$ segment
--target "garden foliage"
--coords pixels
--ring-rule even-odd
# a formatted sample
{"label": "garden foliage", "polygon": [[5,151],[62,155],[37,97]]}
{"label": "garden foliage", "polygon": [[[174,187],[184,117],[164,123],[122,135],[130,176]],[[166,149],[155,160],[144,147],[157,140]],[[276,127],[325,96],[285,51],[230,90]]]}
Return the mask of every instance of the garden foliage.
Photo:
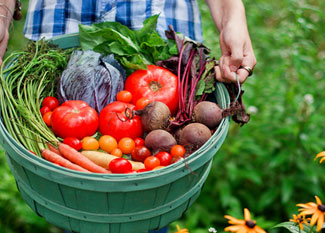
{"label": "garden foliage", "polygon": [[[324,83],[325,69],[324,26],[325,18],[324,14],[325,2],[314,0],[276,0],[272,1],[256,0],[243,0],[245,5],[250,34],[257,59],[257,64],[253,74],[242,87],[245,91],[243,98],[251,117],[249,124],[240,127],[233,122],[224,144],[214,158],[212,169],[199,198],[181,219],[172,224],[170,232],[174,232],[176,224],[188,228],[191,233],[207,233],[209,227],[214,227],[221,233],[228,222],[222,217],[226,214],[242,218],[243,208],[249,208],[258,224],[269,232],[278,232],[281,228],[270,228],[291,218],[293,213],[297,214],[296,204],[312,201],[316,194],[324,201],[325,195],[325,184],[324,165],[314,160],[316,154],[325,149],[325,96]],[[0,232],[13,233],[19,232],[30,233],[53,233],[62,231],[50,225],[33,213],[21,198],[4,158],[4,152],[0,150]],[[202,13],[205,44],[218,59],[220,55],[217,31],[211,19],[204,1],[200,0],[199,3]],[[26,40],[22,40],[21,23],[15,25],[15,36],[10,40],[9,51],[23,47]],[[22,5],[27,6],[28,1],[24,0]]]}

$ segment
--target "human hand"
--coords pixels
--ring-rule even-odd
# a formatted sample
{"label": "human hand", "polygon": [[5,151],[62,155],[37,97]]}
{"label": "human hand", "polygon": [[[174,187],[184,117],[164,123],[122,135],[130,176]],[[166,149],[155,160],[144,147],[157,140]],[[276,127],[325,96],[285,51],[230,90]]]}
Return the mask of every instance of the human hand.
{"label": "human hand", "polygon": [[215,66],[216,76],[216,80],[223,82],[236,82],[235,71],[238,75],[240,83],[243,83],[247,78],[249,74],[248,70],[239,67],[248,67],[253,70],[256,63],[256,59],[254,53],[248,31],[245,13],[245,9],[241,0],[206,0],[207,3],[211,12],[212,17],[220,33],[220,44],[222,55],[219,61],[219,66]]}
{"label": "human hand", "polygon": [[216,79],[221,82],[225,82],[228,83],[232,82],[236,82],[236,77],[234,72],[236,72],[239,78],[239,82],[242,83],[246,80],[250,73],[245,69],[239,67],[250,67],[253,71],[253,69],[256,64],[256,60],[247,28],[245,19],[240,21],[236,15],[232,20],[228,21],[223,28],[220,33],[220,44],[222,56],[219,60],[219,66],[215,67],[216,75]]}

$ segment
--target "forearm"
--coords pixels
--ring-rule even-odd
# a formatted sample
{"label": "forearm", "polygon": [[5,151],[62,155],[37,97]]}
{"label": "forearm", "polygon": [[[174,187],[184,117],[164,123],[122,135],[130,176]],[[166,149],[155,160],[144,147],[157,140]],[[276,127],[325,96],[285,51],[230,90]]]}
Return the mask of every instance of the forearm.
{"label": "forearm", "polygon": [[245,22],[246,25],[246,22],[245,9],[243,4],[241,0],[206,0],[207,5],[208,5],[213,19],[217,28],[220,32],[222,31],[227,22],[232,21]]}
{"label": "forearm", "polygon": [[5,26],[7,30],[9,26],[11,21],[12,21],[12,17],[15,9],[16,0],[0,0],[0,20],[4,26]]}

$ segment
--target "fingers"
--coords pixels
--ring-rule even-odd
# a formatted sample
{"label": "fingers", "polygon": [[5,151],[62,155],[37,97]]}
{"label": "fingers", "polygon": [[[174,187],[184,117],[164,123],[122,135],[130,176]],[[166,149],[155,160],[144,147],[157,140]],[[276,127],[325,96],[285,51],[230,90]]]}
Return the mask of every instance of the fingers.
{"label": "fingers", "polygon": [[232,56],[222,56],[219,60],[219,66],[215,67],[216,75],[216,80],[220,81],[225,83],[236,82],[236,77],[234,72],[236,72],[238,76],[239,80],[240,83],[244,83],[248,77],[249,73],[244,69],[239,69],[240,66],[244,66],[251,67],[253,70],[256,64],[256,59],[254,54],[252,50],[249,52],[245,53],[241,59],[241,63],[239,65],[236,70],[232,69]]}
{"label": "fingers", "polygon": [[[249,55],[244,57],[243,61],[241,65],[242,66],[246,67],[246,66],[251,68],[253,70],[256,64],[256,59],[254,54],[253,52]],[[237,73],[239,77],[240,83],[241,83],[245,82],[249,75],[249,72],[247,70],[243,69],[239,69],[238,68]]]}
{"label": "fingers", "polygon": [[219,66],[216,66],[215,68],[216,76],[216,80],[222,82],[227,83],[236,82],[236,78],[235,74],[230,68],[230,56],[222,56],[219,61]]}
{"label": "fingers", "polygon": [[237,71],[241,64],[243,60],[243,47],[242,45],[237,43],[233,43],[231,47],[231,51],[232,51],[230,59],[230,65],[229,65],[231,72],[233,72]]}

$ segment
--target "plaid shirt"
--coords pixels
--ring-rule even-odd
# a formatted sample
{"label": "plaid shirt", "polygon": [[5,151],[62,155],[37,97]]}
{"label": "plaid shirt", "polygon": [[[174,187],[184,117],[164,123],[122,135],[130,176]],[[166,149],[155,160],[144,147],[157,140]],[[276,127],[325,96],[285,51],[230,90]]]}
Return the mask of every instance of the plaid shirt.
{"label": "plaid shirt", "polygon": [[28,13],[26,19],[24,33],[26,37],[32,40],[38,40],[43,37],[47,39],[62,34],[78,32],[78,24],[83,24],[90,25],[95,22],[112,21],[116,21],[136,30],[140,29],[144,20],[154,14],[160,14],[158,21],[157,30],[161,35],[165,37],[164,32],[168,29],[168,25],[172,24],[176,32],[180,32],[197,41],[202,41],[202,36],[200,18],[200,14],[196,0],[30,0]]}

